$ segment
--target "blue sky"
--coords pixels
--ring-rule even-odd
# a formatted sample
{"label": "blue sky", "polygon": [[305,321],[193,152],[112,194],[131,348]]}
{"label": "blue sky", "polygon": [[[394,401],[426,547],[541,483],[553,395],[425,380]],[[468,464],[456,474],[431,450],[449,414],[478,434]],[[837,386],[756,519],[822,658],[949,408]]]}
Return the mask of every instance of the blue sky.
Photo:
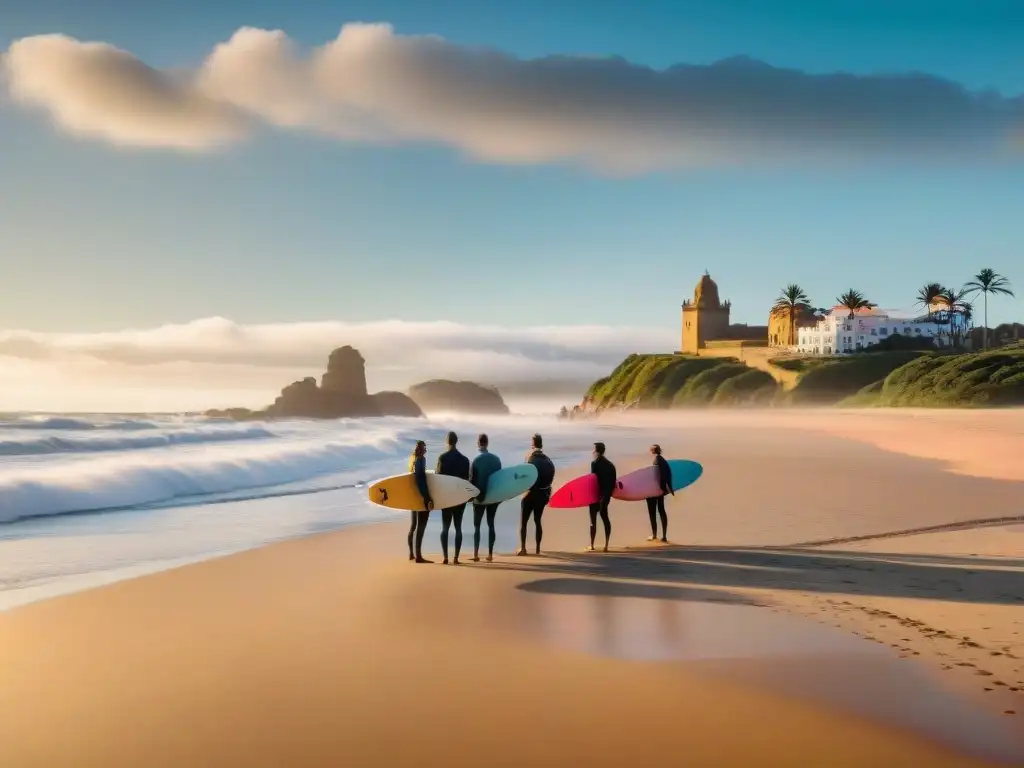
{"label": "blue sky", "polygon": [[[562,163],[515,165],[480,162],[446,146],[345,144],[305,133],[266,131],[221,152],[193,154],[157,149],[127,149],[60,131],[40,112],[0,105],[0,177],[3,189],[0,258],[6,297],[0,305],[0,327],[59,332],[116,331],[221,315],[243,324],[300,321],[446,320],[504,326],[586,324],[678,327],[679,305],[708,268],[734,306],[734,320],[761,324],[781,285],[798,281],[821,306],[852,286],[884,306],[909,307],[919,286],[928,281],[962,283],[983,266],[1007,275],[1024,296],[1024,238],[1018,219],[1024,207],[1024,166],[1017,162],[902,165],[880,162],[829,170],[784,163],[770,169],[740,165],[613,176]],[[349,21],[388,21],[398,34],[438,34],[453,44],[489,46],[522,57],[562,54],[614,54],[643,65],[704,64],[739,54],[816,74],[842,70],[858,74],[921,71],[1014,96],[1024,93],[1024,7],[1011,1],[745,2],[516,2],[217,2],[145,2],[0,1],[1,47],[23,36],[54,32],[115,44],[155,67],[191,68],[242,25],[283,29],[304,47],[326,43]],[[991,303],[989,321],[1024,320],[1024,301],[999,298]]]}

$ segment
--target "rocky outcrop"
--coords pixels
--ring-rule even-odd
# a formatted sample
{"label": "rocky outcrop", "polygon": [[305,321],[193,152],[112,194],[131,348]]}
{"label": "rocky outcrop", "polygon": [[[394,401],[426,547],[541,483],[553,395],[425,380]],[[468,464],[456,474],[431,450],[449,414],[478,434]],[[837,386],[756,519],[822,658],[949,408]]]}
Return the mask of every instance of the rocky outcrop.
{"label": "rocky outcrop", "polygon": [[414,400],[404,393],[395,391],[382,391],[371,396],[376,403],[381,413],[391,416],[420,417],[424,415],[421,409]]}
{"label": "rocky outcrop", "polygon": [[432,380],[415,385],[409,389],[408,394],[424,412],[452,412],[478,414],[506,415],[510,412],[499,391],[495,388],[467,381]]}
{"label": "rocky outcrop", "polygon": [[237,408],[207,411],[207,416],[240,420],[284,418],[304,418],[327,419],[385,416],[403,416],[420,417],[424,414],[412,398],[399,392],[368,393],[365,372],[365,361],[358,351],[349,345],[334,350],[329,356],[327,368],[318,387],[315,377],[308,377],[285,386],[273,404],[260,412]]}

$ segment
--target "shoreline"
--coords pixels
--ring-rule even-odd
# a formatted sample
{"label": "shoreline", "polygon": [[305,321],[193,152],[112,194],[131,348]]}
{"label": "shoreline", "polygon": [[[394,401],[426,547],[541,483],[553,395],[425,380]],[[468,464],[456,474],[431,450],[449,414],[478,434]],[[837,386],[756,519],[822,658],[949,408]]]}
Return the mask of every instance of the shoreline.
{"label": "shoreline", "polygon": [[[692,757],[691,765],[720,765],[723,754],[740,763],[789,766],[795,753],[834,765],[996,765],[1024,758],[1024,745],[1008,736],[1024,712],[1024,628],[1015,616],[1024,605],[1024,551],[1007,550],[1005,539],[1024,533],[994,526],[794,548],[789,530],[820,527],[813,514],[773,504],[774,477],[800,477],[800,462],[830,456],[863,472],[869,464],[914,488],[954,482],[939,493],[973,495],[984,485],[989,501],[1012,505],[1012,483],[956,475],[911,456],[895,462],[877,448],[828,434],[805,460],[787,458],[808,448],[797,432],[764,424],[717,429],[664,425],[663,447],[672,455],[691,455],[716,470],[669,502],[670,545],[640,544],[648,533],[645,511],[613,504],[613,552],[585,555],[585,511],[546,511],[544,558],[507,556],[519,520],[512,504],[500,510],[496,563],[416,567],[404,560],[404,520],[368,523],[272,544],[0,612],[0,661],[13,672],[0,685],[12,712],[0,730],[0,762],[20,766],[216,765],[337,764],[403,764],[445,748],[445,762],[556,765],[585,758],[601,766],[632,759],[661,760],[670,740]],[[491,717],[465,719],[454,754],[424,711],[439,700],[468,702]],[[621,472],[630,470],[651,433],[644,427],[608,447]],[[882,517],[828,516],[830,529],[872,527],[906,509],[892,503]],[[826,501],[864,485],[818,466]],[[518,731],[515,756],[493,746],[508,740],[507,724],[524,716],[517,700],[530,701],[530,723]],[[435,514],[423,548],[430,558],[439,551]],[[728,537],[736,504],[744,537]],[[964,722],[985,736],[980,744],[957,730]],[[901,700],[887,679],[919,693]],[[752,473],[739,485],[722,468]],[[48,734],[54,721],[67,729],[59,741]],[[774,529],[759,518],[786,512]],[[559,480],[571,478],[578,466],[559,469]],[[768,450],[783,454],[779,465],[766,460]],[[727,735],[739,728],[748,738],[744,744]],[[895,489],[879,476],[882,495]],[[804,493],[813,513],[819,497]],[[469,522],[463,556],[473,543]]]}

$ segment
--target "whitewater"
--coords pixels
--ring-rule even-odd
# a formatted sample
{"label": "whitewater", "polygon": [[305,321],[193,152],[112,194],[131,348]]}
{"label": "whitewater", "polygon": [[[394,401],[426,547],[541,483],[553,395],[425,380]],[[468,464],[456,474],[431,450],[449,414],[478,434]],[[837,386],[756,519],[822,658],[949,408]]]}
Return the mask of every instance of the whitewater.
{"label": "whitewater", "polygon": [[0,417],[0,609],[280,541],[357,524],[404,520],[403,515],[376,506],[367,501],[365,486],[378,478],[404,471],[414,440],[424,439],[435,458],[450,428],[460,435],[460,449],[473,456],[476,433],[488,432],[493,450],[508,464],[523,458],[535,431],[544,433],[546,450],[559,466],[580,460],[591,451],[588,436],[580,427],[541,415],[486,418],[451,417],[424,419],[390,418],[317,422],[291,421],[237,423],[187,415],[11,415]]}

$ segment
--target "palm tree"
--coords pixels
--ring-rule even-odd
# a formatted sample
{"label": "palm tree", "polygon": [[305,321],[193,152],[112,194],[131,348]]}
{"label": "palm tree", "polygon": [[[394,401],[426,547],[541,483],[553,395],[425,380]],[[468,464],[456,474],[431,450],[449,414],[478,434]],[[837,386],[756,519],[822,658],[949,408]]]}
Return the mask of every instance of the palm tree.
{"label": "palm tree", "polygon": [[851,289],[836,298],[838,305],[849,310],[849,317],[854,318],[858,310],[863,309],[872,308],[877,305],[867,300],[861,292],[853,289]]}
{"label": "palm tree", "polygon": [[925,285],[918,291],[916,303],[924,308],[927,313],[928,320],[931,321],[934,315],[932,307],[939,302],[947,289],[939,283],[932,282]]}
{"label": "palm tree", "polygon": [[[969,293],[966,287],[959,289],[946,288],[938,300],[945,306],[950,326],[950,335],[954,346],[959,346],[959,342],[962,331],[966,331],[966,322],[972,313],[971,303],[967,299]],[[959,324],[963,328],[958,328]]]}
{"label": "palm tree", "polygon": [[787,343],[791,346],[796,344],[796,334],[797,316],[810,309],[808,296],[798,284],[789,284],[783,289],[772,308],[772,312],[787,312],[789,319],[789,339]]}
{"label": "palm tree", "polygon": [[989,268],[984,268],[975,276],[973,280],[967,283],[964,288],[967,295],[972,295],[978,292],[983,293],[984,307],[983,348],[988,349],[988,327],[987,304],[989,294],[999,294],[1014,297],[1008,279]]}

